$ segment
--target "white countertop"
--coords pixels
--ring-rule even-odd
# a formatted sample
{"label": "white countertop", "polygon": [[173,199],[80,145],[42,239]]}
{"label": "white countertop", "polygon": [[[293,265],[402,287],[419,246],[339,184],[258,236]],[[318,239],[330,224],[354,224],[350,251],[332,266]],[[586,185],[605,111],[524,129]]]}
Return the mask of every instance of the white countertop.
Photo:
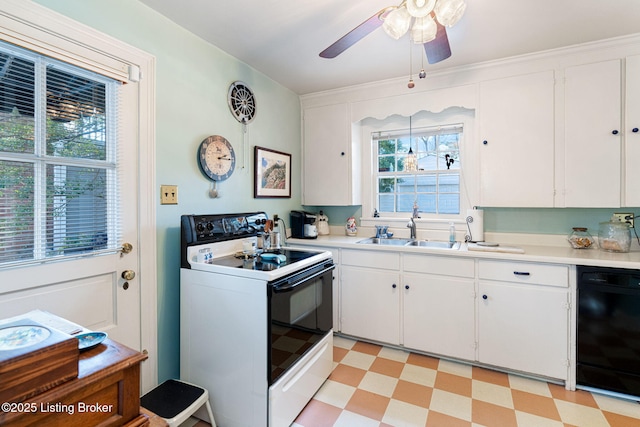
{"label": "white countertop", "polygon": [[358,244],[357,242],[370,236],[365,235],[353,237],[342,235],[327,235],[312,239],[300,239],[288,238],[287,243],[292,246],[305,245],[366,250],[372,250],[392,252],[421,253],[436,255],[467,257],[483,259],[501,259],[513,261],[523,261],[578,265],[583,265],[635,269],[640,269],[640,250],[633,250],[627,253],[613,253],[595,249],[572,249],[568,243],[564,246],[552,246],[504,243],[504,246],[521,248],[525,253],[514,253],[483,251],[471,251],[467,249],[467,243],[462,243],[460,250],[450,250],[420,247],[364,244]]}

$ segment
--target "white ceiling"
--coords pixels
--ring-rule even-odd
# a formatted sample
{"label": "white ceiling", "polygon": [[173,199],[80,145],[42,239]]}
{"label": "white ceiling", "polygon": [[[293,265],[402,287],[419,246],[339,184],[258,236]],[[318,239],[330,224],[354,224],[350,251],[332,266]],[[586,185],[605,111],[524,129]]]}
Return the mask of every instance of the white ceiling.
{"label": "white ceiling", "polygon": [[[319,53],[353,28],[386,6],[399,4],[401,0],[232,0],[140,0],[145,4],[197,35],[299,94],[304,94],[357,84],[406,76],[408,81],[410,42],[408,36],[394,41],[380,28],[334,59],[319,58]],[[640,0],[467,0],[468,5],[464,16],[448,33],[452,54],[450,58],[436,65],[428,65],[421,45],[414,45],[412,73],[417,74],[424,62],[425,71],[437,70],[640,32]]]}

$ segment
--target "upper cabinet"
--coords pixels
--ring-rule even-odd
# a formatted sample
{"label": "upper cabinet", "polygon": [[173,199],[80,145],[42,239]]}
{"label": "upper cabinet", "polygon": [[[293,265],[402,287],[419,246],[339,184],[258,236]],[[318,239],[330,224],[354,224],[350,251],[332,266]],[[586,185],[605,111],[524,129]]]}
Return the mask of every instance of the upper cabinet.
{"label": "upper cabinet", "polygon": [[624,132],[625,142],[625,193],[624,206],[636,207],[640,206],[640,170],[635,163],[640,157],[640,55],[630,57],[626,58],[626,108]]}
{"label": "upper cabinet", "polygon": [[554,202],[554,71],[542,72],[488,81],[480,83],[480,139],[474,143],[480,144],[480,205],[485,206],[514,207],[552,207]]}
{"label": "upper cabinet", "polygon": [[359,145],[355,143],[352,133],[349,104],[344,103],[331,105],[303,109],[303,181],[302,204],[314,206],[351,205],[361,204],[360,167]]}
{"label": "upper cabinet", "polygon": [[619,207],[621,203],[621,143],[622,139],[621,116],[621,78],[620,59],[569,67],[565,71],[565,184],[564,189],[565,207]]}

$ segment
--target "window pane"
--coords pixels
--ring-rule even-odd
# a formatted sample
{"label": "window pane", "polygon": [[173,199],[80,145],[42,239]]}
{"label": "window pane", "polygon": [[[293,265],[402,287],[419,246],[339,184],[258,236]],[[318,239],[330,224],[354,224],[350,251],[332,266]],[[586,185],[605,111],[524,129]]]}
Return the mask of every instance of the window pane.
{"label": "window pane", "polygon": [[385,193],[394,192],[395,190],[395,178],[379,178],[378,192],[381,193]]}
{"label": "window pane", "polygon": [[395,198],[393,194],[388,194],[382,195],[382,194],[378,196],[379,211],[382,212],[394,212],[395,210]]}
{"label": "window pane", "polygon": [[438,211],[441,213],[457,214],[460,212],[459,201],[459,194],[440,194],[438,197]]}
{"label": "window pane", "polygon": [[418,204],[420,212],[431,213],[438,213],[436,201],[436,194],[418,194]]}
{"label": "window pane", "polygon": [[395,140],[382,140],[378,141],[378,153],[379,155],[390,154],[394,154],[395,152]]}
{"label": "window pane", "polygon": [[396,210],[396,212],[412,212],[414,203],[416,199],[414,194],[409,194],[403,193],[398,195],[398,200]]}
{"label": "window pane", "polygon": [[34,63],[14,56],[9,53],[0,52],[0,151],[24,153],[34,153],[34,148]]}
{"label": "window pane", "polygon": [[404,176],[397,179],[397,192],[402,193],[410,192],[413,194],[415,190],[416,178],[415,176]]}
{"label": "window pane", "polygon": [[48,192],[47,203],[47,256],[53,256],[88,251],[106,248],[107,240],[107,225],[106,204],[107,190],[106,186],[107,178],[106,170],[94,168],[47,165],[47,188]]}
{"label": "window pane", "polygon": [[105,84],[48,66],[46,91],[47,95],[47,154],[52,156],[69,157],[102,160],[106,160],[106,145],[105,112],[106,108],[105,95]]}
{"label": "window pane", "polygon": [[33,175],[34,169],[33,164],[29,163],[6,161],[0,161],[0,263],[33,259],[34,241],[34,194]]}
{"label": "window pane", "polygon": [[443,174],[439,176],[438,185],[438,192],[442,193],[444,192],[455,193],[459,193],[460,189],[460,179],[459,175],[447,174]]}
{"label": "window pane", "polygon": [[380,156],[378,162],[378,168],[379,172],[391,172],[395,171],[395,156]]}

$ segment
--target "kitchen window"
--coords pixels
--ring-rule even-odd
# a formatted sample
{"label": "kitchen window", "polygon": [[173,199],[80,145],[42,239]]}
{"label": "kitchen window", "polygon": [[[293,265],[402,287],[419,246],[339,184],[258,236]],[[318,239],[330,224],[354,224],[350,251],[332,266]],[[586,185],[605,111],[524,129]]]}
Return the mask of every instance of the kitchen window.
{"label": "kitchen window", "polygon": [[374,146],[375,203],[380,214],[397,213],[411,213],[416,207],[419,213],[450,215],[460,214],[461,174],[460,143],[463,131],[462,124],[414,129],[410,128],[396,131],[375,132],[372,138]]}
{"label": "kitchen window", "polygon": [[119,82],[100,75],[0,41],[0,266],[36,262],[64,257],[115,251],[118,242],[116,141]]}

